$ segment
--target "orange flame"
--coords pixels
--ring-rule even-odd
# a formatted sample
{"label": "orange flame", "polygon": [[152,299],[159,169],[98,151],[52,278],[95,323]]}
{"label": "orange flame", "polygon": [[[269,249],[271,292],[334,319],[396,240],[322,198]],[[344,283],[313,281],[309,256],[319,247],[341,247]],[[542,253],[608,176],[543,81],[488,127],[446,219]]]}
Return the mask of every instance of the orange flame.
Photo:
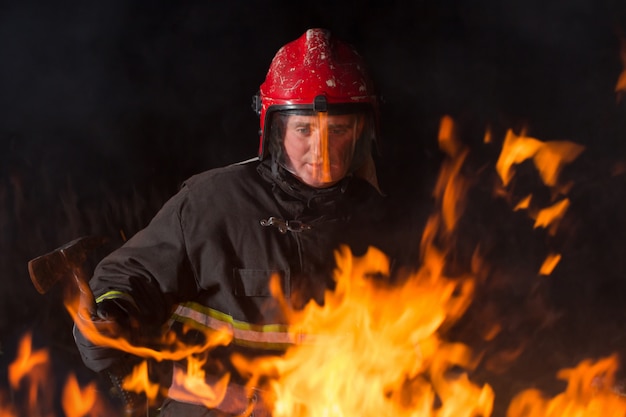
{"label": "orange flame", "polygon": [[623,68],[624,68],[618,78],[615,89],[616,92],[626,92],[626,39],[620,39],[621,45],[620,56]]}
{"label": "orange flame", "polygon": [[71,374],[68,379],[64,388],[62,399],[63,409],[66,417],[77,417],[94,416],[99,415],[95,409],[97,397],[96,386],[94,382],[81,389],[75,376],[76,375]]}
{"label": "orange flame", "polygon": [[508,130],[505,138],[500,156],[496,164],[496,169],[501,178],[502,182],[505,187],[509,184],[513,176],[513,166],[532,158],[537,169],[543,181],[547,186],[552,187],[556,185],[558,176],[564,165],[571,162],[577,158],[585,148],[581,145],[566,141],[561,141],[543,142],[537,139],[529,137],[515,135],[512,130]]}
{"label": "orange flame", "polygon": [[516,211],[529,208],[530,204],[532,200],[532,195],[528,195],[517,204],[513,210]]}
{"label": "orange flame", "polygon": [[176,393],[176,398],[184,401],[186,397],[193,403],[200,402],[208,408],[214,408],[222,402],[225,396],[230,379],[230,374],[225,374],[221,378],[217,378],[209,384],[207,381],[207,376],[203,367],[206,360],[191,355],[187,360],[187,368],[186,372],[176,367],[174,369],[173,379],[175,383],[171,389],[179,389],[177,387],[185,387]]}
{"label": "orange flame", "polygon": [[490,129],[488,128],[485,133],[483,140],[483,143],[488,144],[492,143],[493,141],[492,133]]}
{"label": "orange flame", "polygon": [[554,234],[559,221],[563,218],[565,212],[569,206],[569,199],[564,199],[548,207],[540,210],[536,218],[534,226],[535,228],[539,227],[550,228],[552,234]]}
{"label": "orange flame", "polygon": [[[557,141],[543,142],[537,139],[521,135],[514,134],[512,130],[508,130],[503,145],[500,155],[496,164],[496,170],[505,188],[509,185],[514,175],[514,166],[531,158],[544,184],[552,190],[552,201],[567,194],[572,186],[572,183],[564,184],[559,183],[559,176],[564,166],[575,160],[585,148],[581,145],[565,141]],[[514,211],[524,209],[528,210],[529,217],[535,219],[534,228],[542,227],[548,229],[548,233],[552,236],[556,235],[560,223],[569,207],[570,199],[564,198],[548,207],[539,208],[530,204],[534,202],[532,194],[524,198],[514,207]],[[548,276],[561,258],[549,257],[541,267],[540,274]],[[506,195],[504,189],[497,189],[495,194]]]}
{"label": "orange flame", "polygon": [[32,335],[28,332],[20,342],[16,359],[9,365],[8,374],[10,385],[14,390],[20,390],[25,383],[27,392],[27,407],[30,414],[35,415],[36,410],[44,410],[52,407],[52,394],[50,389],[44,389],[49,381],[49,355],[47,350],[43,349],[32,351]]}
{"label": "orange flame", "polygon": [[[261,361],[247,362],[242,358],[236,358],[236,364],[253,372],[262,370],[268,374],[278,373],[280,380],[270,382],[271,397],[275,398],[273,416],[280,417],[375,415],[411,416],[416,415],[490,415],[493,393],[489,386],[477,387],[462,374],[452,378],[446,374],[455,366],[472,369],[476,364],[468,347],[443,341],[438,331],[453,318],[460,317],[469,304],[473,287],[471,279],[459,280],[439,276],[441,258],[433,251],[433,256],[422,270],[401,286],[388,286],[374,278],[389,274],[388,258],[377,249],[371,247],[363,257],[354,258],[348,248],[343,246],[337,253],[337,289],[326,294],[324,307],[311,302],[302,312],[291,311],[292,331],[309,335],[305,343],[288,350],[283,358],[273,359],[270,365]],[[434,404],[436,397],[442,404],[438,409]]]}
{"label": "orange flame", "polygon": [[95,344],[102,346],[110,347],[127,352],[138,357],[154,359],[158,361],[168,360],[177,361],[181,360],[189,356],[207,351],[217,346],[226,345],[232,340],[232,333],[227,329],[220,331],[207,332],[206,342],[202,345],[188,345],[179,340],[172,334],[167,334],[163,335],[162,339],[154,342],[167,348],[161,349],[156,349],[145,346],[134,345],[126,339],[122,337],[114,337],[104,334],[91,319],[84,318],[90,315],[85,312],[79,312],[80,299],[76,299],[66,302],[65,306],[81,333]]}
{"label": "orange flame", "polygon": [[514,398],[509,406],[507,417],[568,417],[581,416],[590,417],[623,416],[626,412],[626,399],[613,391],[614,376],[618,368],[618,356],[614,355],[597,361],[584,360],[576,368],[560,370],[556,377],[568,381],[566,391],[550,399],[545,398],[540,391],[533,389],[523,391]]}
{"label": "orange flame", "polygon": [[460,204],[464,199],[465,193],[468,187],[463,177],[458,174],[469,151],[459,143],[456,137],[454,122],[449,116],[444,116],[441,121],[438,139],[440,148],[451,157],[444,162],[441,168],[439,177],[435,187],[434,194],[441,202],[442,208],[443,222],[447,231],[453,230],[460,215]]}
{"label": "orange flame", "polygon": [[[26,391],[27,403],[23,405],[17,404],[5,404],[4,395],[0,391],[0,417],[16,417],[20,415],[53,417],[53,402],[55,387],[49,383],[52,379],[50,356],[46,349],[32,350],[32,335],[28,332],[21,339],[16,358],[9,366],[9,383],[19,399],[22,392]],[[112,414],[106,405],[97,394],[95,383],[91,383],[81,389],[74,374],[70,374],[67,379],[62,394],[62,404],[65,417],[104,417]]]}
{"label": "orange flame", "polygon": [[21,340],[18,350],[18,355],[14,361],[9,367],[9,381],[12,388],[18,389],[21,381],[27,376],[33,377],[35,372],[41,368],[47,368],[49,357],[47,350],[43,349],[32,352],[32,335],[28,332]]}
{"label": "orange flame", "polygon": [[561,259],[561,255],[559,254],[551,254],[547,256],[542,265],[539,272],[542,275],[550,275],[556,266],[557,266]]}
{"label": "orange flame", "polygon": [[[306,417],[372,415],[417,416],[487,416],[491,415],[494,393],[489,385],[479,386],[471,383],[464,372],[454,374],[453,369],[472,369],[478,364],[469,347],[445,341],[441,332],[463,315],[471,301],[474,290],[473,276],[446,277],[446,253],[433,243],[438,232],[448,237],[460,214],[460,196],[464,195],[463,180],[459,174],[467,150],[454,137],[452,119],[444,117],[441,124],[440,146],[450,157],[444,165],[435,194],[444,214],[436,214],[430,219],[422,240],[422,267],[397,285],[389,285],[389,259],[376,248],[369,248],[363,257],[355,257],[346,246],[336,252],[336,288],[326,293],[323,307],[311,301],[302,311],[286,310],[294,337],[305,333],[304,342],[287,350],[284,357],[249,361],[239,355],[232,359],[241,372],[251,374],[250,386],[256,386],[265,377],[270,377],[267,397],[273,408],[272,416]],[[274,294],[281,300],[282,294]]]}
{"label": "orange flame", "polygon": [[153,404],[157,397],[161,389],[160,385],[151,381],[149,377],[148,366],[148,361],[142,361],[139,365],[135,366],[131,374],[125,377],[122,386],[123,389],[130,392],[145,393],[148,400]]}
{"label": "orange flame", "polygon": [[6,398],[5,400],[5,395],[1,390],[0,392],[0,417],[16,417],[18,416],[15,408],[13,404],[10,404],[8,400]]}

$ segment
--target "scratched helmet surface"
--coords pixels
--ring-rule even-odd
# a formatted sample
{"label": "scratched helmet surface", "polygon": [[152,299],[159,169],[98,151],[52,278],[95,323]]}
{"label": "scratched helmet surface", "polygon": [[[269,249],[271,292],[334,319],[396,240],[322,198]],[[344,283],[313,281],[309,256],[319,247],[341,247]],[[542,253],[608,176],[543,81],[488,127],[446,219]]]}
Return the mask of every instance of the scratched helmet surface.
{"label": "scratched helmet surface", "polygon": [[368,141],[376,140],[378,103],[372,82],[366,70],[364,60],[352,46],[333,37],[327,29],[309,29],[299,38],[285,45],[278,51],[273,59],[265,80],[260,87],[258,95],[254,97],[253,107],[260,117],[260,134],[259,159],[265,158],[269,152],[269,140],[273,114],[277,112],[295,111],[324,112],[331,114],[345,114],[357,112],[366,112],[371,122],[371,128],[367,131]]}

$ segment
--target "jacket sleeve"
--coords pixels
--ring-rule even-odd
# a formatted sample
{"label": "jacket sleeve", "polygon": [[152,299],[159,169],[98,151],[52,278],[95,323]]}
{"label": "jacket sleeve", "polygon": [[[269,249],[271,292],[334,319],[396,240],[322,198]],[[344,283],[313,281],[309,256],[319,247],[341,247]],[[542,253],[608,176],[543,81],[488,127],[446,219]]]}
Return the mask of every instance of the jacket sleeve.
{"label": "jacket sleeve", "polygon": [[107,299],[123,299],[135,305],[139,315],[138,319],[148,324],[161,325],[169,316],[173,305],[182,300],[188,300],[194,297],[197,291],[197,283],[188,258],[181,216],[182,210],[187,201],[189,190],[184,187],[165,204],[145,229],[141,230],[121,247],[102,260],[95,269],[90,285],[97,303]]}

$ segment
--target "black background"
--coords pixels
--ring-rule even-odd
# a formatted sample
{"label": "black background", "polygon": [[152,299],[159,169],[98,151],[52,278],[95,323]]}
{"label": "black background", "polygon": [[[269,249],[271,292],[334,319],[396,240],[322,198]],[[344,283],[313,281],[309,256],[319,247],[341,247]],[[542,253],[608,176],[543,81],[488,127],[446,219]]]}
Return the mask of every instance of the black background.
{"label": "black background", "polygon": [[[470,243],[491,233],[492,261],[514,278],[497,295],[513,314],[526,311],[532,272],[550,244],[566,255],[545,288],[547,304],[565,317],[543,334],[540,327],[511,325],[508,333],[522,335],[536,347],[503,376],[476,375],[501,385],[504,398],[515,390],[553,379],[554,371],[587,357],[621,350],[623,342],[626,206],[623,168],[626,137],[626,106],[614,87],[622,70],[619,39],[626,39],[626,2],[615,0],[572,0],[341,1],[203,1],[176,2],[158,1],[54,2],[29,0],[0,3],[0,323],[0,388],[19,339],[27,331],[34,331],[36,344],[53,348],[58,356],[57,372],[64,377],[68,367],[89,377],[77,358],[60,294],[38,295],[27,278],[26,262],[82,234],[131,235],[144,225],[185,178],[199,171],[254,157],[258,144],[258,121],[250,107],[250,98],[257,90],[277,49],[311,27],[325,27],[355,46],[366,59],[385,104],[382,109],[382,134],[379,169],[382,185],[414,233],[417,242],[441,159],[436,140],[440,117],[450,114],[457,123],[461,138],[472,150],[469,166],[477,187],[463,232]],[[585,154],[565,173],[575,180],[568,232],[545,244],[545,233],[529,232],[533,225],[486,199],[494,179],[476,172],[492,167],[507,128],[521,129],[541,140],[569,140],[586,145]],[[494,132],[495,145],[481,144],[487,127]]]}

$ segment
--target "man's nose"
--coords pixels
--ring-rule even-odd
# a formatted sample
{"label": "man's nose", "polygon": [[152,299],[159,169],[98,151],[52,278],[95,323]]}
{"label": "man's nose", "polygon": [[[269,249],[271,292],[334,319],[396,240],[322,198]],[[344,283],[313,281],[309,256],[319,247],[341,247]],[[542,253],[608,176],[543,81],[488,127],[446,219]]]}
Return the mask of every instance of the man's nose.
{"label": "man's nose", "polygon": [[314,156],[316,162],[321,161],[323,153],[322,144],[322,137],[320,129],[314,129],[311,134],[309,139],[310,147],[311,151]]}

